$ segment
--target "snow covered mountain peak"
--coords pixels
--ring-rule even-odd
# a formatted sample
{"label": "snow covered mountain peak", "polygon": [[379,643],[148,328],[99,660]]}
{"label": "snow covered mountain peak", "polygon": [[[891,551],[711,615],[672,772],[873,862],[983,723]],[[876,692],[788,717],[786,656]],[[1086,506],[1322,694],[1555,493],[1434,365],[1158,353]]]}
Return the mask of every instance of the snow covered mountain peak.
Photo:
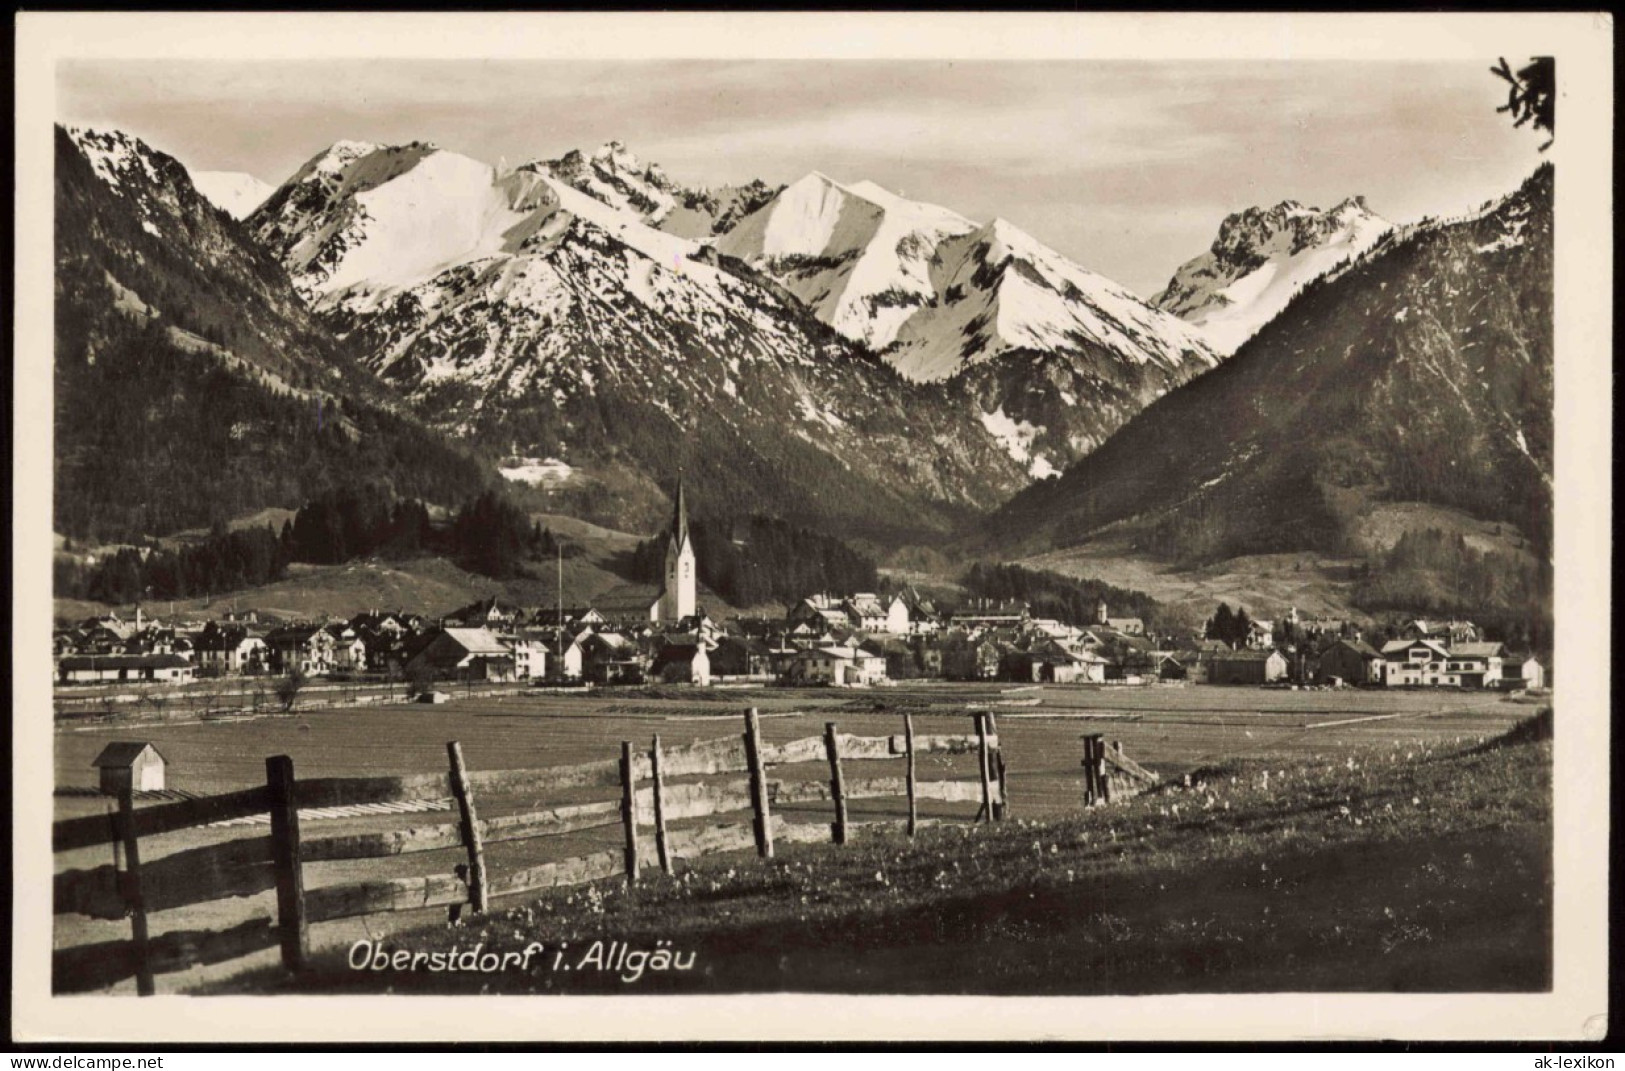
{"label": "snow covered mountain peak", "polygon": [[847,186],[816,170],[787,187],[718,240],[718,252],[741,259],[773,276],[822,320],[847,337],[879,351],[892,343],[905,322],[918,310],[935,302],[940,296],[932,281],[932,259],[942,242],[975,229],[975,223],[937,205],[907,200],[869,181]]}
{"label": "snow covered mountain peak", "polygon": [[1228,355],[1275,317],[1304,285],[1373,245],[1393,225],[1371,211],[1363,196],[1351,196],[1325,212],[1288,199],[1272,207],[1254,207],[1229,215],[1222,223],[1211,249],[1180,267],[1166,288],[1153,299],[1153,304],[1202,328],[1216,349]]}
{"label": "snow covered mountain peak", "polygon": [[641,173],[646,169],[637,155],[630,151],[624,143],[618,140],[612,140],[605,143],[592,153],[591,159],[595,163],[622,172]]}
{"label": "snow covered mountain peak", "polygon": [[245,172],[207,171],[192,171],[191,175],[194,185],[209,201],[235,219],[245,219],[276,190],[275,186]]}

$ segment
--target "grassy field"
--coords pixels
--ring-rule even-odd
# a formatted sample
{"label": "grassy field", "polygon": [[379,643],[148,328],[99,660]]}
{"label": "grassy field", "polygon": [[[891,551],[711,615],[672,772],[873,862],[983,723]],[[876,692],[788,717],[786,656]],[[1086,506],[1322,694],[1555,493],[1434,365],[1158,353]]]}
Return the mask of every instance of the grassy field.
{"label": "grassy field", "polygon": [[[534,943],[546,950],[530,965],[489,973],[352,969],[349,948],[330,949],[297,983],[268,968],[207,987],[209,991],[590,993],[809,992],[1042,995],[1302,991],[1539,991],[1551,986],[1550,744],[1518,744],[1399,750],[1367,745],[1281,771],[1258,759],[1236,760],[1117,806],[1045,821],[1025,818],[990,826],[938,825],[911,842],[892,834],[840,849],[796,845],[767,862],[706,861],[671,878],[653,874],[632,890],[617,882],[508,907],[477,923],[426,926],[368,938],[386,951],[519,953]],[[688,971],[647,970],[648,958],[605,969],[592,950],[614,941],[644,952],[665,948],[693,956]]]}
{"label": "grassy field", "polygon": [[[151,739],[169,760],[169,786],[205,794],[262,783],[267,755],[290,754],[300,778],[443,770],[446,741],[461,740],[470,767],[475,770],[566,765],[611,758],[624,738],[645,746],[656,732],[667,746],[739,734],[745,706],[761,708],[765,738],[774,743],[820,734],[827,720],[847,732],[873,736],[900,731],[902,710],[912,711],[921,732],[969,732],[971,708],[995,710],[1010,777],[1011,818],[1031,822],[1099,822],[1094,815],[1081,819],[1080,735],[1096,731],[1123,742],[1126,753],[1177,783],[1187,774],[1217,783],[1232,769],[1293,777],[1370,754],[1401,765],[1476,746],[1528,714],[1532,708],[1477,693],[1295,692],[1210,687],[1111,689],[1071,686],[1009,691],[1000,686],[924,685],[869,691],[757,689],[636,689],[574,697],[525,693],[432,706],[338,709],[238,721],[123,728],[103,725],[61,728],[57,735],[56,780],[63,787],[94,784],[90,762],[110,739]],[[492,847],[492,873],[618,845],[620,830],[611,828]],[[361,863],[318,864],[307,868],[306,886],[446,871],[455,853],[436,852]],[[218,927],[274,910],[269,894],[185,908],[152,918],[152,932],[200,926]],[[443,924],[443,908],[318,925],[312,935],[318,947],[336,947],[400,928]],[[451,821],[450,812],[310,823],[306,837]],[[143,844],[147,859],[226,837],[263,835],[264,827],[229,827],[167,835]],[[55,935],[60,946],[128,935],[125,924],[62,916]],[[238,970],[276,961],[274,951],[236,964],[160,977],[160,992],[211,983]],[[599,797],[586,793],[541,799],[482,799],[484,817]],[[971,756],[933,755],[921,759],[921,777],[973,778]],[[926,812],[949,823],[933,836],[958,837],[974,806],[936,803]],[[55,802],[58,818],[105,810],[100,799],[61,795]],[[899,801],[863,801],[852,804],[853,820],[896,816]],[[59,866],[89,866],[107,862],[104,851],[59,856]],[[821,808],[810,805],[785,810],[790,821],[828,822]],[[828,776],[824,771],[785,769],[785,778]],[[741,875],[756,864],[733,857]],[[982,851],[979,840],[964,844],[973,855]]]}

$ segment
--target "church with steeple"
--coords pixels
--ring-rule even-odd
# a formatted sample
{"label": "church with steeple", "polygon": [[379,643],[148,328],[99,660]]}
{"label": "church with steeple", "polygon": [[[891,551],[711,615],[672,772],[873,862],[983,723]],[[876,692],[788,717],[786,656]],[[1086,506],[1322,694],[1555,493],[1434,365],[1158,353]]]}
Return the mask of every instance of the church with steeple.
{"label": "church with steeple", "polygon": [[695,614],[697,606],[697,565],[692,541],[689,533],[685,491],[680,478],[677,491],[676,502],[671,530],[668,535],[664,563],[664,584],[658,605],[658,622],[672,625]]}

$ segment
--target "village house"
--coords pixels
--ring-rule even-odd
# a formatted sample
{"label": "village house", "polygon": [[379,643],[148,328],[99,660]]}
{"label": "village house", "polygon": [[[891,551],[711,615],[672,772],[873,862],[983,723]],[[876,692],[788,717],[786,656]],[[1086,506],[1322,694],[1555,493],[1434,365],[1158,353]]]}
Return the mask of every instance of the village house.
{"label": "village house", "polygon": [[694,635],[667,637],[656,649],[649,671],[651,679],[670,684],[681,683],[708,686],[711,682],[711,670],[709,654],[706,643]]}
{"label": "village house", "polygon": [[942,646],[942,674],[950,680],[992,680],[999,676],[1004,658],[1012,646],[991,633],[986,633],[972,637],[965,633],[959,632],[949,638]]}
{"label": "village house", "polygon": [[325,629],[333,638],[334,668],[339,671],[360,673],[365,672],[368,666],[366,645],[355,629],[346,624],[331,624]]}
{"label": "village house", "polygon": [[955,611],[950,617],[951,624],[958,627],[975,628],[1020,627],[1029,617],[1029,608],[1027,604],[1018,600],[1001,600],[977,599]]}
{"label": "village house", "polygon": [[217,675],[239,675],[264,672],[269,664],[268,648],[262,638],[242,625],[220,625],[210,622],[198,636],[194,659],[200,670]]}
{"label": "village house", "polygon": [[773,670],[771,650],[766,643],[756,637],[724,635],[717,638],[715,647],[708,653],[712,673],[718,678],[771,678]]}
{"label": "village house", "polygon": [[384,612],[375,609],[356,615],[347,623],[359,635],[388,636],[398,640],[413,630],[401,614]]}
{"label": "village house", "polygon": [[1460,686],[1473,688],[1496,687],[1502,676],[1504,652],[1503,644],[1495,642],[1464,642],[1450,645],[1446,668],[1448,673],[1457,675]]}
{"label": "village house", "polygon": [[1180,665],[1180,676],[1176,679],[1181,679],[1193,684],[1202,684],[1209,683],[1209,676],[1213,652],[1189,648],[1174,652],[1172,657]]}
{"label": "village house", "polygon": [[1273,647],[1275,642],[1273,622],[1267,620],[1259,619],[1251,619],[1248,624],[1248,632],[1242,641],[1245,647],[1252,650],[1263,650]]}
{"label": "village house", "polygon": [[803,598],[790,608],[786,616],[786,623],[791,626],[793,635],[804,628],[809,631],[845,628],[851,625],[852,619],[840,598],[825,594],[815,594]]}
{"label": "village house", "polygon": [[1380,649],[1384,659],[1384,683],[1392,687],[1415,686],[1455,686],[1461,684],[1460,675],[1449,671],[1449,650],[1442,644],[1431,639],[1393,639]]}
{"label": "village house", "polygon": [[154,682],[183,683],[195,679],[195,667],[185,659],[173,654],[150,654],[140,655],[110,654],[106,655],[76,655],[64,657],[58,664],[58,678],[63,683],[129,682]]}
{"label": "village house", "polygon": [[[534,607],[529,616],[532,627],[569,627],[575,634],[584,628],[597,628],[611,625],[609,619],[594,606],[585,604],[558,608]],[[639,600],[637,615],[647,613],[647,607]],[[640,591],[645,589],[639,585]]]}
{"label": "village house", "polygon": [[494,596],[468,605],[445,616],[444,623],[449,626],[476,629],[481,628],[497,631],[513,628],[519,621],[522,612],[517,608],[503,603]]}
{"label": "village house", "polygon": [[1447,620],[1413,619],[1405,624],[1400,635],[1406,639],[1422,639],[1434,641],[1448,647],[1458,644],[1479,642],[1481,638],[1478,627],[1471,621],[1455,619]]}
{"label": "village house", "polygon": [[1322,652],[1317,662],[1316,677],[1323,682],[1336,678],[1349,685],[1360,686],[1383,683],[1384,655],[1362,640],[1343,639],[1334,643]]}
{"label": "village house", "polygon": [[1278,650],[1243,650],[1215,652],[1209,665],[1208,681],[1212,684],[1241,685],[1259,685],[1280,680],[1286,677],[1289,668],[1285,659]]}
{"label": "village house", "polygon": [[515,658],[510,648],[487,628],[445,628],[433,636],[428,643],[415,653],[405,667],[408,676],[413,678],[426,673],[433,679],[451,679],[467,681],[510,681],[516,679]]}
{"label": "village house", "polygon": [[886,681],[884,657],[860,647],[847,645],[822,648],[801,652],[792,663],[792,678],[799,683],[842,685],[872,685]]}
{"label": "village house", "polygon": [[902,600],[908,620],[907,627],[910,633],[916,635],[931,635],[940,631],[941,627],[938,609],[932,601],[922,596],[911,586],[897,597]]}
{"label": "village house", "polygon": [[641,683],[645,677],[645,669],[648,662],[637,643],[622,633],[610,629],[580,635],[576,641],[582,653],[579,676],[598,684]]}
{"label": "village house", "polygon": [[581,642],[568,633],[554,635],[546,644],[547,660],[553,671],[550,679],[576,681],[583,679],[585,667],[585,651]]}
{"label": "village house", "polygon": [[515,680],[542,680],[546,674],[546,646],[539,640],[518,635],[498,636],[500,642],[507,648],[513,660],[513,675]]}
{"label": "village house", "polygon": [[657,586],[644,584],[627,584],[618,586],[594,597],[590,607],[571,616],[567,612],[567,621],[570,628],[579,630],[584,627],[648,627],[661,621],[662,592]]}
{"label": "village house", "polygon": [[1290,608],[1284,619],[1299,636],[1314,637],[1324,635],[1341,635],[1350,625],[1345,619],[1323,615],[1312,615],[1300,613],[1295,606]]}
{"label": "village house", "polygon": [[276,672],[287,673],[296,670],[308,676],[324,675],[332,672],[336,664],[336,640],[326,629],[315,625],[279,627],[266,635],[264,642],[269,650],[272,667]]}
{"label": "village house", "polygon": [[1001,661],[1001,675],[1008,680],[1025,682],[1062,684],[1084,682],[1100,682],[1105,680],[1106,660],[1094,654],[1070,651],[1059,643],[1041,639],[1025,650],[1013,649],[1006,651]]}

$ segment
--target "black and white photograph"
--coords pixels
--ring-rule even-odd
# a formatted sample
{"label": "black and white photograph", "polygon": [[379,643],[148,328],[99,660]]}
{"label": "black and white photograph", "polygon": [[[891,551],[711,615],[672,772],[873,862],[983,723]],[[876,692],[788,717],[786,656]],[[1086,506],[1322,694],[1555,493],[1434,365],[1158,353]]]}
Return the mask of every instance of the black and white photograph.
{"label": "black and white photograph", "polygon": [[[846,1037],[1599,1038],[1605,1031],[1609,562],[1612,22],[1586,15],[198,15],[75,14],[19,18],[14,702],[16,978],[46,1035],[101,1037],[92,1009],[170,1040],[448,1040],[440,997],[527,1039]],[[321,1010],[274,1024],[279,997]]]}

